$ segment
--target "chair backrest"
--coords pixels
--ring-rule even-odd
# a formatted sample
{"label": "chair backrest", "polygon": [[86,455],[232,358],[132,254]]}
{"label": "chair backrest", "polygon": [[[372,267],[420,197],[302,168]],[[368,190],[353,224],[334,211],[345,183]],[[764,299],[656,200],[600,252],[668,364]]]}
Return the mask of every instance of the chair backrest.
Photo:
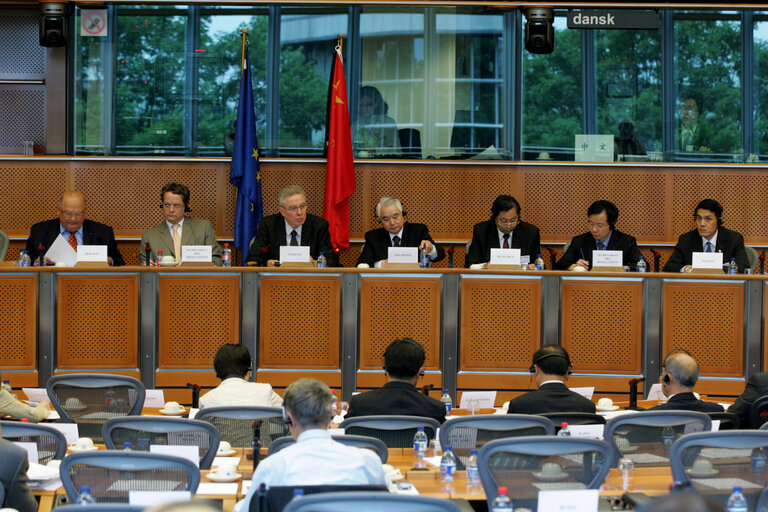
{"label": "chair backrest", "polygon": [[721,432],[708,432],[686,435],[674,443],[670,451],[670,463],[673,479],[691,485],[698,491],[719,502],[724,506],[734,486],[740,485],[749,504],[749,510],[757,510],[756,506],[762,490],[768,485],[768,432],[755,430],[734,430]]}
{"label": "chair backrest", "polygon": [[706,413],[712,421],[716,420],[720,421],[719,428],[720,431],[727,430],[735,430],[740,428],[739,425],[740,421],[738,415],[733,413],[723,412],[708,412]]}
{"label": "chair backrest", "polygon": [[439,434],[440,446],[446,446],[450,445],[457,457],[457,468],[464,470],[472,449],[478,449],[489,442],[497,439],[515,437],[537,435],[553,435],[555,426],[550,419],[535,415],[515,414],[492,415],[477,415],[451,418],[441,426]]}
{"label": "chair backrest", "polygon": [[0,431],[3,438],[13,441],[35,442],[37,446],[38,456],[38,460],[40,464],[46,464],[51,460],[55,459],[62,460],[66,454],[67,446],[67,442],[63,433],[47,425],[13,421],[0,421]]}
{"label": "chair backrest", "polygon": [[614,452],[614,467],[620,458],[624,457],[633,459],[635,466],[655,466],[668,464],[669,452],[672,444],[676,439],[688,434],[699,432],[709,432],[711,428],[711,418],[703,412],[675,410],[663,410],[661,411],[648,411],[623,415],[613,419],[606,425],[604,436],[605,440],[609,442]]}
{"label": "chair backrest", "polygon": [[4,260],[7,254],[9,246],[9,237],[4,231],[0,231],[0,261]]}
{"label": "chair backrest", "polygon": [[398,136],[403,156],[410,158],[422,158],[422,147],[420,133],[419,129],[409,128],[403,128],[398,130]]}
{"label": "chair backrest", "polygon": [[750,412],[751,428],[760,428],[768,419],[768,395],[764,395],[757,398],[750,407]]}
{"label": "chair backrest", "polygon": [[255,493],[254,497],[249,505],[249,512],[282,512],[286,506],[293,498],[293,493],[295,489],[302,489],[305,496],[324,493],[339,493],[346,494],[350,492],[367,492],[381,494],[389,493],[387,487],[383,485],[301,485],[299,486],[270,486],[265,493]]}
{"label": "chair backrest", "polygon": [[103,374],[64,374],[54,376],[49,379],[46,386],[49,399],[64,422],[77,423],[80,436],[93,438],[97,443],[102,441],[102,426],[109,418],[140,414],[143,407],[145,396],[145,387],[139,380],[127,376]]}
{"label": "chair backrest", "polygon": [[209,469],[218,449],[220,434],[214,425],[203,421],[180,418],[171,418],[134,416],[109,419],[103,426],[103,437],[107,450],[122,450],[125,442],[131,442],[131,450],[148,452],[151,445],[171,445],[194,446],[198,448],[201,469]]}
{"label": "chair backrest", "polygon": [[325,493],[306,496],[292,501],[285,507],[284,512],[323,512],[356,511],[363,510],[367,512],[458,512],[462,509],[449,500],[423,496],[384,494],[377,492],[347,492],[345,493]]}
{"label": "chair backrest", "polygon": [[147,507],[125,504],[99,503],[86,504],[88,505],[74,504],[55,507],[58,512],[142,512]]}
{"label": "chair backrest", "polygon": [[750,269],[755,270],[757,265],[759,256],[757,250],[753,247],[749,246],[745,246],[745,250],[749,263]]}
{"label": "chair backrest", "polygon": [[288,434],[281,408],[249,406],[234,406],[230,407],[217,407],[201,409],[194,419],[207,422],[215,426],[219,431],[221,441],[227,441],[234,447],[251,447],[254,434],[253,425],[254,421],[261,420],[260,430],[262,446],[269,447],[274,440]]}
{"label": "chair backrest", "polygon": [[565,422],[571,425],[581,425],[604,424],[606,423],[605,417],[594,413],[578,412],[554,412],[552,413],[542,413],[538,416],[543,416],[550,419],[555,426],[556,432],[559,432],[562,423]]}
{"label": "chair backrest", "polygon": [[[379,457],[384,465],[388,459],[388,449],[384,442],[379,439],[371,437],[352,435],[341,435],[339,436],[333,436],[333,440],[342,444],[359,448],[369,449],[375,452]],[[273,441],[268,450],[268,456],[296,443],[292,436],[284,436]]]}
{"label": "chair backrest", "polygon": [[60,474],[63,486],[70,501],[76,500],[79,495],[79,489],[83,486],[89,486],[96,502],[127,503],[130,490],[159,491],[188,491],[195,494],[201,477],[199,470],[190,460],[174,456],[136,451],[97,451],[86,453],[73,453],[64,458],[60,467]]}
{"label": "chair backrest", "polygon": [[437,431],[440,427],[440,423],[436,419],[416,416],[392,415],[370,415],[351,418],[343,421],[339,427],[345,429],[345,434],[372,437],[382,440],[390,448],[413,447],[413,438],[419,426],[423,426],[429,440],[434,439]]}
{"label": "chair backrest", "polygon": [[598,489],[609,472],[612,456],[611,448],[606,441],[568,437],[542,436],[528,436],[491,441],[480,449],[478,455],[478,467],[490,510],[499,486],[507,486],[515,509],[522,508],[537,509],[539,490],[556,490]]}

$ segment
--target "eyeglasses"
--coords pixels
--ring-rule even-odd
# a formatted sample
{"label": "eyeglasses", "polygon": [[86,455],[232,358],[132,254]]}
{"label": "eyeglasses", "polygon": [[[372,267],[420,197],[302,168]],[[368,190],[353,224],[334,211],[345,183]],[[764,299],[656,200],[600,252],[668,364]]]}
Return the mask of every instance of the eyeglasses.
{"label": "eyeglasses", "polygon": [[160,206],[164,209],[169,209],[167,210],[174,209],[180,209],[184,206],[181,204],[174,204],[168,203],[164,203]]}
{"label": "eyeglasses", "polygon": [[308,206],[305,202],[303,204],[286,208],[281,206],[280,208],[281,208],[293,214],[294,214],[300,211],[302,212],[307,210]]}
{"label": "eyeglasses", "polygon": [[61,213],[64,217],[72,219],[82,218],[84,216],[84,212],[71,212],[61,211]]}
{"label": "eyeglasses", "polygon": [[506,219],[496,218],[496,223],[500,225],[514,225],[518,224],[520,220],[519,218],[510,219]]}
{"label": "eyeglasses", "polygon": [[608,226],[607,224],[603,223],[593,223],[592,221],[588,221],[587,223],[590,228],[593,228],[602,229]]}

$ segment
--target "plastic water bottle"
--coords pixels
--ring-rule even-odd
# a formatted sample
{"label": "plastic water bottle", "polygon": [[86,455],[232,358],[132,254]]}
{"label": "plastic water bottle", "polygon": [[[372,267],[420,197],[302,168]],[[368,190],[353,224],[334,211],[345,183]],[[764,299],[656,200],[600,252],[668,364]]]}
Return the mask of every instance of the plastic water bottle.
{"label": "plastic water bottle", "polygon": [[732,493],[728,499],[726,506],[727,512],[748,512],[748,506],[747,501],[745,497],[742,492],[742,487],[738,486],[735,486]]}
{"label": "plastic water bottle", "polygon": [[80,493],[77,502],[82,505],[92,504],[96,502],[91,492],[90,486],[82,486],[80,489]]}
{"label": "plastic water bottle", "polygon": [[449,445],[444,447],[444,449],[440,465],[441,481],[446,482],[453,482],[455,478],[456,466],[456,458],[451,446]]}
{"label": "plastic water bottle", "polygon": [[324,252],[320,252],[317,259],[317,268],[326,268],[327,266],[327,260],[325,255]]}
{"label": "plastic water bottle", "polygon": [[422,268],[429,268],[430,264],[429,254],[427,251],[426,246],[424,246],[420,249],[419,256],[419,266]]}
{"label": "plastic water bottle", "polygon": [[761,473],[765,471],[766,467],[766,463],[768,460],[768,455],[764,448],[757,448],[752,450],[751,461],[751,465],[753,473]]}
{"label": "plastic water bottle", "polygon": [[7,379],[3,380],[2,388],[12,395],[13,395],[13,391],[9,381],[10,380]]}
{"label": "plastic water bottle", "polygon": [[467,487],[479,487],[481,483],[480,478],[478,466],[477,455],[478,449],[471,449],[470,456],[467,462],[466,467]]}
{"label": "plastic water bottle", "polygon": [[224,243],[224,246],[222,254],[222,267],[232,267],[232,251],[228,243]]}
{"label": "plastic water bottle", "polygon": [[105,393],[105,412],[110,413],[115,412],[115,392],[112,388],[108,388]]}
{"label": "plastic water bottle", "polygon": [[416,457],[423,458],[426,454],[428,443],[428,439],[423,426],[418,426],[417,431],[413,439],[413,445],[414,453]]}
{"label": "plastic water bottle", "polygon": [[539,253],[536,258],[535,261],[535,270],[538,271],[543,271],[544,269],[544,261],[541,254]]}
{"label": "plastic water bottle", "polygon": [[507,487],[498,487],[497,492],[497,496],[492,503],[490,512],[505,512],[513,510],[512,502],[508,495],[508,491]]}
{"label": "plastic water bottle", "polygon": [[570,437],[571,435],[570,431],[568,428],[568,423],[566,422],[562,422],[560,431],[558,432],[558,436],[563,437]]}
{"label": "plastic water bottle", "polygon": [[297,488],[293,490],[293,497],[291,501],[293,501],[302,498],[304,495],[304,490],[300,488]]}
{"label": "plastic water bottle", "polygon": [[132,443],[130,442],[124,442],[123,445],[123,451],[132,451]]}
{"label": "plastic water bottle", "polygon": [[661,437],[662,444],[665,450],[669,450],[675,440],[675,433],[673,427],[667,426],[662,430]]}
{"label": "plastic water bottle", "polygon": [[337,396],[335,394],[335,390],[336,389],[332,388],[330,390],[332,395],[331,410],[331,411],[334,416],[339,415],[341,411],[340,410]]}
{"label": "plastic water bottle", "polygon": [[728,269],[728,274],[738,274],[738,268],[735,259],[735,257],[731,257]]}
{"label": "plastic water bottle", "polygon": [[452,400],[449,394],[447,389],[444,389],[440,401],[444,403],[446,408],[446,416],[450,416],[451,415],[452,405]]}
{"label": "plastic water bottle", "polygon": [[647,266],[645,261],[642,257],[638,262],[637,265],[637,272],[645,273],[647,270]]}
{"label": "plastic water bottle", "polygon": [[29,255],[26,250],[27,249],[21,249],[17,263],[18,268],[19,267],[30,267],[31,265],[31,259]]}

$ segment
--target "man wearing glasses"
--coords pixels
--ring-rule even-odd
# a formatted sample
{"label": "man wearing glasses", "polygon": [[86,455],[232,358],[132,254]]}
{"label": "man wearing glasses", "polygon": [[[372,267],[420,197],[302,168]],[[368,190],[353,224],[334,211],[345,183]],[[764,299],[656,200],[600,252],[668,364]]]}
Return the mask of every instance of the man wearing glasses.
{"label": "man wearing glasses", "polygon": [[[34,224],[31,228],[29,237],[26,244],[26,249],[33,262],[44,256],[55,240],[57,236],[62,236],[76,251],[77,245],[107,245],[108,262],[112,265],[119,266],[126,265],[119,250],[111,227],[85,218],[86,212],[84,197],[79,191],[68,191],[63,194],[56,209],[58,218]],[[54,262],[46,260],[49,264]]]}
{"label": "man wearing glasses", "polygon": [[308,246],[311,258],[315,262],[321,251],[325,255],[329,268],[338,266],[337,256],[332,246],[328,222],[321,217],[308,213],[308,205],[305,192],[300,186],[294,185],[283,188],[278,194],[278,209],[279,213],[264,217],[260,223],[255,238],[251,244],[247,260],[247,264],[263,266],[278,266],[281,246]]}
{"label": "man wearing glasses", "polygon": [[622,251],[623,255],[623,266],[632,268],[636,268],[637,264],[643,257],[638,248],[635,237],[621,232],[615,228],[619,213],[618,208],[611,202],[604,200],[599,200],[590,205],[587,212],[589,231],[573,238],[567,251],[556,263],[555,267],[559,270],[588,270],[592,268],[593,258],[593,251],[605,250]]}
{"label": "man wearing glasses", "polygon": [[180,262],[182,258],[182,245],[209,245],[212,249],[212,261],[216,266],[220,266],[222,250],[216,239],[215,232],[210,220],[186,216],[187,212],[192,211],[189,205],[190,197],[190,191],[185,185],[178,183],[168,183],[161,190],[161,207],[165,220],[142,234],[141,253],[145,255],[145,249],[148,243],[154,260],[158,262],[158,251],[162,250],[162,257],[172,256],[176,262]]}
{"label": "man wearing glasses", "polygon": [[491,248],[502,248],[521,249],[521,262],[534,262],[540,251],[540,233],[537,227],[521,220],[521,207],[514,197],[507,195],[500,195],[494,201],[491,208],[492,213],[490,220],[481,222],[474,226],[472,239],[469,251],[465,260],[465,267],[480,268],[486,268],[490,259]]}

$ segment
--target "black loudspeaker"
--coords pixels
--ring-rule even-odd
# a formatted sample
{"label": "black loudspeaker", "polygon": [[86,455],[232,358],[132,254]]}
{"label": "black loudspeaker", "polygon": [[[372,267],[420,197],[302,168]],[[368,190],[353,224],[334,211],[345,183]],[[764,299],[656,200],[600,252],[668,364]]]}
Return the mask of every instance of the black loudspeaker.
{"label": "black loudspeaker", "polygon": [[553,10],[550,8],[534,7],[526,8],[525,15],[526,19],[525,32],[525,49],[529,52],[535,54],[548,54],[553,52],[554,46]]}
{"label": "black loudspeaker", "polygon": [[41,3],[40,34],[40,45],[46,47],[60,47],[66,45],[66,24],[65,20],[66,4],[50,3]]}

